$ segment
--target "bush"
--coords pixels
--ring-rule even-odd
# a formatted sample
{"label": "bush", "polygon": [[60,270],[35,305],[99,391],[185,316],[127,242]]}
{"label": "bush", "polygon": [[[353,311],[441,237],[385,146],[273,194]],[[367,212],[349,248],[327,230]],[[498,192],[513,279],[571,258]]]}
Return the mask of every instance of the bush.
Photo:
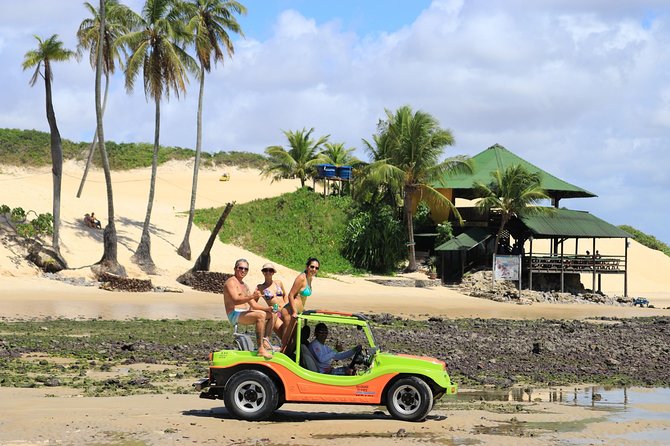
{"label": "bush", "polygon": [[[221,231],[220,238],[223,242],[241,246],[250,251],[299,271],[304,270],[306,258],[317,257],[321,263],[320,273],[351,273],[355,271],[351,263],[341,255],[344,242],[344,229],[350,216],[353,205],[350,197],[324,197],[305,188],[278,197],[256,200],[234,206]],[[196,210],[195,223],[208,229],[214,226],[222,210],[218,209]]]}
{"label": "bush", "polygon": [[670,256],[670,246],[657,239],[653,236],[646,234],[639,230],[631,226],[627,225],[620,225],[619,228],[633,235],[633,239],[645,246],[651,249],[658,250]]}
{"label": "bush", "polygon": [[348,223],[345,233],[345,242],[343,254],[354,266],[368,270],[375,273],[386,274],[395,270],[401,260],[405,259],[405,235],[403,225],[399,222],[390,206],[386,205],[380,205],[360,212]]}
{"label": "bush", "polygon": [[437,247],[452,239],[454,237],[453,232],[453,227],[451,221],[445,221],[437,225],[437,233],[438,233],[435,244],[435,247]]}

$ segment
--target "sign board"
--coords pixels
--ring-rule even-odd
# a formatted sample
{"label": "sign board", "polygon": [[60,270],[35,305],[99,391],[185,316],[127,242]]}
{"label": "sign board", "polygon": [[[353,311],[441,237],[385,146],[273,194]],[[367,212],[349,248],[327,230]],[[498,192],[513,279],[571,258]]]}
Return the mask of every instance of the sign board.
{"label": "sign board", "polygon": [[501,255],[495,255],[494,257],[493,274],[494,280],[505,280],[516,281],[521,279],[521,256]]}

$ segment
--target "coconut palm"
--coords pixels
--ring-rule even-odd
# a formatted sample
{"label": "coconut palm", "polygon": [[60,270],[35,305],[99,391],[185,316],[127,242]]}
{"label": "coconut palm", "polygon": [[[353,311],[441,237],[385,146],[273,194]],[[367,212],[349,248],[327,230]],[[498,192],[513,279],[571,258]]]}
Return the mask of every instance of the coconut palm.
{"label": "coconut palm", "polygon": [[481,198],[476,205],[483,210],[496,210],[500,212],[501,220],[495,241],[496,251],[501,237],[506,225],[513,216],[518,216],[551,212],[551,208],[535,206],[541,200],[550,198],[541,185],[541,175],[537,172],[530,172],[520,165],[513,165],[508,167],[504,171],[496,170],[491,173],[492,181],[488,185],[476,181],[474,185],[477,196]]}
{"label": "coconut palm", "polygon": [[320,162],[337,166],[349,166],[362,162],[350,154],[356,150],[353,148],[346,149],[343,143],[332,143],[328,142],[324,144],[324,149],[319,154]]}
{"label": "coconut palm", "polygon": [[445,146],[454,144],[454,139],[450,130],[440,128],[439,123],[433,116],[422,111],[413,112],[410,106],[403,106],[394,113],[386,109],[387,120],[379,122],[378,133],[375,139],[376,147],[370,144],[366,144],[373,157],[373,161],[367,168],[363,184],[377,188],[383,185],[391,190],[398,191],[402,198],[408,233],[408,254],[409,260],[408,271],[417,270],[414,242],[413,213],[420,199],[427,202],[431,208],[444,208],[452,210],[459,219],[459,214],[451,201],[430,185],[439,180],[448,172],[469,171],[470,166],[467,160],[462,157],[455,157],[440,161]]}
{"label": "coconut palm", "polygon": [[63,43],[59,39],[55,34],[43,41],[39,36],[34,36],[38,42],[38,48],[26,52],[22,66],[24,70],[35,67],[35,71],[30,80],[30,85],[34,86],[40,76],[45,80],[46,100],[46,114],[50,129],[53,185],[53,220],[54,218],[52,241],[54,251],[60,257],[59,235],[60,223],[60,204],[63,160],[62,143],[56,120],[52,99],[52,85],[53,75],[51,62],[66,61],[75,56],[74,52],[63,47]]}
{"label": "coconut palm", "polygon": [[[108,221],[103,234],[103,242],[104,252],[99,264],[103,272],[111,272],[118,275],[125,275],[125,268],[118,263],[118,254],[117,234],[115,226],[115,214],[113,200],[113,193],[110,168],[105,143],[103,124],[104,104],[101,100],[101,78],[104,70],[106,76],[105,97],[106,102],[107,89],[109,82],[110,62],[113,70],[114,61],[109,62],[109,42],[99,46],[96,42],[106,42],[106,35],[108,35],[107,7],[109,3],[116,3],[109,0],[100,0],[97,29],[99,38],[90,47],[95,47],[97,55],[95,69],[95,95],[96,117],[96,136],[98,143],[106,184],[108,212]],[[115,8],[118,4],[111,8],[112,16],[116,13]],[[90,163],[92,151],[88,158]],[[105,55],[106,51],[107,46],[107,56]]]}
{"label": "coconut palm", "polygon": [[200,83],[197,116],[196,150],[192,186],[191,198],[186,230],[183,240],[177,251],[179,255],[190,260],[191,256],[191,251],[189,239],[195,212],[196,196],[201,153],[202,129],[202,110],[205,76],[205,72],[211,72],[212,62],[223,61],[225,52],[230,58],[234,53],[234,48],[228,31],[242,35],[242,30],[233,14],[246,14],[246,8],[235,0],[194,0],[182,4],[182,12],[188,23],[187,28],[194,36],[195,51],[199,66],[199,77]]}
{"label": "coconut palm", "polygon": [[128,91],[132,91],[135,80],[141,70],[144,83],[145,95],[155,101],[155,127],[151,177],[148,203],[140,241],[132,259],[146,270],[151,272],[154,268],[154,263],[151,257],[150,224],[155,190],[160,134],[160,106],[163,96],[168,99],[172,91],[177,97],[186,90],[187,78],[187,71],[197,72],[197,64],[180,45],[189,39],[176,9],[174,0],[147,0],[143,8],[141,16],[135,16],[139,24],[138,30],[130,32],[120,39],[120,44],[128,44],[131,49],[125,71],[126,87]]}
{"label": "coconut palm", "polygon": [[[93,70],[97,68],[99,42],[102,41],[102,55],[103,59],[102,70],[105,76],[105,83],[104,98],[102,102],[102,114],[106,108],[110,76],[115,72],[117,60],[121,65],[125,54],[125,48],[117,42],[120,37],[130,31],[133,23],[133,14],[131,10],[116,0],[104,0],[105,22],[104,31],[101,38],[101,14],[103,5],[98,9],[86,1],[84,5],[92,17],[82,20],[77,33],[78,44],[77,51],[80,56],[85,51],[89,51],[89,61]],[[86,164],[77,194],[78,199],[81,195],[92,159],[98,136],[97,129],[90,147]]]}
{"label": "coconut palm", "polygon": [[299,178],[301,182],[301,187],[304,187],[307,178],[313,170],[315,165],[321,163],[317,155],[321,146],[326,143],[330,135],[323,136],[317,140],[311,139],[311,135],[314,131],[314,127],[309,130],[304,129],[295,131],[285,131],[283,132],[287,138],[290,148],[287,152],[282,146],[271,146],[266,148],[265,151],[270,157],[270,163],[263,171],[264,176],[271,176],[273,181],[276,181],[287,178]]}

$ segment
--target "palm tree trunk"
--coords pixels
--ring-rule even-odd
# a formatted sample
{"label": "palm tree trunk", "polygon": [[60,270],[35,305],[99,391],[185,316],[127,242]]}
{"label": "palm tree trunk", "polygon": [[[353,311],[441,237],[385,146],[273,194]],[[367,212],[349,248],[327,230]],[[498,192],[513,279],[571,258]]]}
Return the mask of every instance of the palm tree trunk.
{"label": "palm tree trunk", "polygon": [[202,131],[202,108],[204,92],[204,82],[205,72],[204,67],[201,63],[200,72],[200,84],[197,117],[197,125],[196,148],[192,185],[192,189],[189,213],[186,230],[183,241],[178,249],[177,253],[189,261],[191,258],[191,251],[189,239],[194,217],[197,189],[198,177],[201,155]]}
{"label": "palm tree trunk", "polygon": [[53,217],[53,230],[52,243],[53,249],[60,257],[59,228],[60,230],[60,204],[63,160],[61,139],[57,125],[52,101],[51,78],[50,62],[46,59],[45,67],[46,111],[47,118],[50,128],[51,151],[52,163],[53,193],[53,201],[52,205]]}
{"label": "palm tree trunk", "polygon": [[155,134],[151,177],[147,210],[143,226],[140,242],[133,256],[133,260],[145,270],[150,273],[154,271],[155,265],[151,257],[150,223],[154,197],[155,193],[155,187],[157,170],[159,146],[160,124],[160,98],[155,99]]}
{"label": "palm tree trunk", "polygon": [[[106,72],[105,95],[104,101],[101,107],[100,100],[100,85],[102,69],[102,45],[99,45],[98,52],[95,85],[96,121],[96,134],[94,141],[97,137],[106,182],[108,213],[108,222],[104,230],[103,239],[104,253],[99,263],[104,271],[113,273],[119,275],[125,275],[125,269],[118,262],[117,251],[117,235],[115,227],[115,221],[111,175],[105,144],[103,125],[103,117],[107,96],[109,81],[109,76]],[[105,0],[100,0],[100,41],[102,41],[104,35],[105,19]],[[88,163],[82,180],[78,196],[84,183],[89,164]],[[91,156],[88,157],[90,162]]]}
{"label": "palm tree trunk", "polygon": [[196,261],[192,271],[209,271],[210,261],[210,253],[217,236],[234,205],[234,203],[227,203],[225,208],[218,220],[202,252]]}
{"label": "palm tree trunk", "polygon": [[411,209],[411,195],[410,190],[405,189],[404,204],[407,222],[408,234],[408,252],[409,264],[407,268],[408,271],[416,271],[417,267],[414,238],[413,221],[413,217]]}
{"label": "palm tree trunk", "polygon": [[498,231],[496,235],[494,251],[494,255],[498,253],[498,249],[499,243],[501,237],[506,224],[509,220],[509,217],[504,214],[501,217],[501,223]]}
{"label": "palm tree trunk", "polygon": [[[89,147],[89,152],[86,163],[85,168],[77,193],[76,197],[80,198],[87,176],[92,160],[95,148],[97,147],[96,143],[98,140],[98,129],[96,124],[96,131],[94,135],[93,141]],[[105,87],[104,98],[101,112],[104,118],[104,113],[106,106],[108,96],[109,78],[109,74],[105,72]],[[97,105],[96,110],[97,112]]]}

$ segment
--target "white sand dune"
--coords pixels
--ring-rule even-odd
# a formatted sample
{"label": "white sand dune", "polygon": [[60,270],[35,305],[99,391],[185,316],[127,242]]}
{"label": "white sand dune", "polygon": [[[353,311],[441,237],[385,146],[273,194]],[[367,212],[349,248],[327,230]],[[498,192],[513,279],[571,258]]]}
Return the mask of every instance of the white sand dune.
{"label": "white sand dune", "polygon": [[[44,278],[10,246],[0,245],[0,316],[13,317],[49,316],[84,317],[223,317],[221,296],[189,290],[182,294],[134,293],[114,293],[87,287],[77,287]],[[507,318],[570,317],[665,314],[667,311],[590,305],[535,304],[531,306],[520,306],[467,297],[447,288],[417,289],[387,287],[369,282],[364,277],[317,278],[314,295],[307,306],[344,311],[372,311],[408,315],[437,314],[454,317],[503,317]],[[159,167],[152,221],[151,252],[160,274],[151,277],[153,284],[185,288],[174,280],[194,264],[175,254],[184,234],[191,189],[192,163],[172,162]],[[102,170],[91,170],[81,198],[75,197],[84,166],[70,161],[64,165],[61,217],[62,253],[72,270],[62,272],[61,276],[93,278],[89,267],[102,257],[102,231],[84,227],[81,222],[84,214],[93,211],[104,224],[107,220],[106,190]],[[230,202],[240,203],[293,191],[299,186],[298,180],[275,182],[262,178],[257,170],[230,168],[200,171],[197,207],[221,207]],[[130,259],[139,241],[148,195],[150,168],[113,173],[113,187],[119,244],[119,259],[132,277],[146,277]],[[629,295],[649,297],[658,309],[670,306],[670,258],[633,242],[629,251]],[[38,213],[51,212],[52,182],[50,168],[24,169],[0,167],[0,204],[32,210]],[[212,251],[211,271],[231,271],[235,260],[241,257],[247,258],[251,265],[248,283],[254,284],[263,280],[259,269],[266,259],[238,247],[217,242]],[[208,232],[194,228],[191,235],[192,256],[197,257],[209,236]],[[604,278],[603,287],[606,292],[620,295],[623,291],[623,276]],[[622,253],[623,240],[597,242],[601,253]],[[278,264],[278,277],[290,285],[297,272]],[[230,173],[231,181],[223,182],[218,179],[224,171]],[[589,278],[584,278],[586,286],[590,286]]]}

